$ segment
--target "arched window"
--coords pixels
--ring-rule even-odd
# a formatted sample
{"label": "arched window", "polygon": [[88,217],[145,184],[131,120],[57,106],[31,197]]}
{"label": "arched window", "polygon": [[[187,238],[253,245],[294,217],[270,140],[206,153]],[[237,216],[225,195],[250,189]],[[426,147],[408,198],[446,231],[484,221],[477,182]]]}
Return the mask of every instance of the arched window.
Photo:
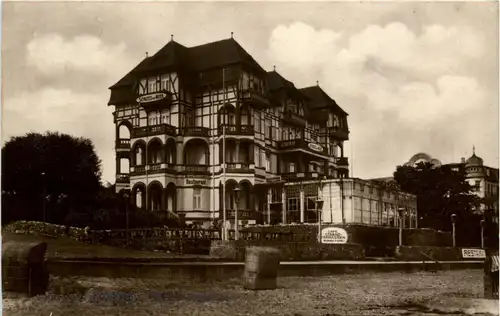
{"label": "arched window", "polygon": [[138,208],[142,208],[142,191],[138,190],[137,189],[136,196],[136,207]]}
{"label": "arched window", "polygon": [[137,147],[135,152],[136,160],[136,165],[141,165],[143,164],[142,157],[142,149],[139,147]]}

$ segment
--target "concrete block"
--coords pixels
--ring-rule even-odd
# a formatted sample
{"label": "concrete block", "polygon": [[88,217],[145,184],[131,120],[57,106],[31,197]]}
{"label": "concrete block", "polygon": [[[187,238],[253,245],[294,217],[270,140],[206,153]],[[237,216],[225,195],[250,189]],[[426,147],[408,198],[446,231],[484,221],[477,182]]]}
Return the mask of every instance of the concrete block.
{"label": "concrete block", "polygon": [[2,248],[2,283],[4,292],[11,292],[20,293],[32,296],[45,293],[48,286],[48,281],[49,277],[45,259],[47,244],[42,242],[38,243],[28,242],[11,241],[3,243]]}

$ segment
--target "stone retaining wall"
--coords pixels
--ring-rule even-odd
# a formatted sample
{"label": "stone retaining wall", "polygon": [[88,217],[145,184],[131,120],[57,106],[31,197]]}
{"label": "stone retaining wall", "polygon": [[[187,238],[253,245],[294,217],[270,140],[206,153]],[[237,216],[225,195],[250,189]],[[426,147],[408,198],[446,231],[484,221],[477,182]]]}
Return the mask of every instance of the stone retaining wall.
{"label": "stone retaining wall", "polygon": [[362,246],[358,244],[320,244],[309,242],[291,242],[269,241],[249,240],[227,241],[216,240],[218,241],[212,241],[210,249],[210,256],[217,258],[222,258],[237,261],[243,261],[245,258],[245,249],[249,246],[260,246],[277,248],[280,252],[280,261],[307,261],[330,260],[359,260],[364,258],[364,250]]}
{"label": "stone retaining wall", "polygon": [[470,260],[477,260],[481,261],[485,259],[463,258],[461,248],[457,247],[444,247],[422,246],[398,246],[395,250],[395,257],[400,260],[407,261],[427,261],[432,260],[428,257],[430,257],[438,261],[447,261]]}

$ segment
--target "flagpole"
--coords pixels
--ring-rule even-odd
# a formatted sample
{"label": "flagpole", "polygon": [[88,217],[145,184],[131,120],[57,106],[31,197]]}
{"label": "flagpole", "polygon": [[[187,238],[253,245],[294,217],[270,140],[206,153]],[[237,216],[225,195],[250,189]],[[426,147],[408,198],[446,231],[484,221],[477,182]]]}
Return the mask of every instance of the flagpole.
{"label": "flagpole", "polygon": [[215,219],[215,144],[213,136],[213,128],[215,124],[213,124],[214,115],[213,114],[213,104],[212,91],[212,87],[209,87],[210,91],[210,120],[209,124],[210,128],[209,127],[210,133],[210,139],[212,143],[212,164],[211,162],[212,168],[212,199],[211,208],[212,212],[211,216],[213,222]]}
{"label": "flagpole", "polygon": [[228,240],[227,232],[227,228],[226,203],[226,160],[226,142],[225,135],[226,125],[225,127],[226,121],[226,101],[225,78],[225,68],[223,68],[223,105],[224,120],[222,125],[223,133],[222,138],[223,136],[223,194],[223,232],[223,236],[224,240]]}

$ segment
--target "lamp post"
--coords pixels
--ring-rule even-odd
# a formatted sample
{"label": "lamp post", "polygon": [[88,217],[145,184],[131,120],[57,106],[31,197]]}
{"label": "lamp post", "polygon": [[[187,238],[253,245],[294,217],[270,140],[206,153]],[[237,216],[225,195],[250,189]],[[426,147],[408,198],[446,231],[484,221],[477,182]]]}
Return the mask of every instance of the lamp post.
{"label": "lamp post", "polygon": [[485,249],[484,248],[484,231],[485,221],[483,218],[480,222],[481,230],[481,248]]}
{"label": "lamp post", "polygon": [[456,214],[451,214],[452,229],[452,237],[453,247],[457,246],[456,245],[456,226],[455,228],[456,220]]}
{"label": "lamp post", "polygon": [[239,194],[241,190],[238,186],[234,188],[235,200],[235,240],[238,240],[239,238],[239,230],[238,213],[239,195]]}
{"label": "lamp post", "polygon": [[43,202],[42,219],[44,223],[46,220],[46,182],[46,176],[45,172],[43,172],[41,173],[42,179],[42,194]]}
{"label": "lamp post", "polygon": [[322,214],[322,210],[324,202],[323,200],[316,200],[316,207],[318,215],[318,243],[322,243],[321,236],[321,228]]}
{"label": "lamp post", "polygon": [[399,246],[402,246],[403,244],[403,217],[405,213],[405,210],[402,208],[398,208],[399,222]]}

